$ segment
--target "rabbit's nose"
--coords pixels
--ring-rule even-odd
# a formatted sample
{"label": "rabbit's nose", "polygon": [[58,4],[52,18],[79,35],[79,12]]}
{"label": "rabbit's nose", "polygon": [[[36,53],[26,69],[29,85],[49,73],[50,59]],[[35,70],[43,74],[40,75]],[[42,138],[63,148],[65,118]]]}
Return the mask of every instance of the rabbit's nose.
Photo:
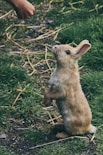
{"label": "rabbit's nose", "polygon": [[59,45],[54,45],[52,48],[53,51],[56,51],[58,49]]}

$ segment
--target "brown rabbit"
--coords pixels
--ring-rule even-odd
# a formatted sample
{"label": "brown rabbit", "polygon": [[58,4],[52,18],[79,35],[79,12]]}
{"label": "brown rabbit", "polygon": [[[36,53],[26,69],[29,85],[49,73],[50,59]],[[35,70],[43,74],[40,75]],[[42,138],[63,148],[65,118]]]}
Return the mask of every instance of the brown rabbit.
{"label": "brown rabbit", "polygon": [[76,47],[72,47],[66,44],[67,45],[54,45],[52,49],[57,62],[57,65],[55,70],[51,76],[50,80],[49,81],[49,90],[45,93],[43,102],[48,104],[49,103],[53,100],[56,100],[57,105],[63,118],[63,122],[66,133],[69,134],[75,135],[89,133],[95,133],[96,131],[96,127],[91,124],[92,116],[92,114],[87,100],[82,90],[80,82],[79,68],[78,65],[78,59],[84,54],[91,48],[91,45],[88,40],[84,40]]}

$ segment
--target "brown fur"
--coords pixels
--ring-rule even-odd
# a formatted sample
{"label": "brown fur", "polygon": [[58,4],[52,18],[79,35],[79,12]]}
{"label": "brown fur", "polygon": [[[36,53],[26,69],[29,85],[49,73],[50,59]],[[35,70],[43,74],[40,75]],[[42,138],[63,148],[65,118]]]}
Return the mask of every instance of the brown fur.
{"label": "brown fur", "polygon": [[[80,56],[81,56],[89,50],[91,46],[89,42],[86,40],[84,40],[76,47],[75,48],[68,45],[57,45],[53,46],[53,52],[55,56],[57,62],[57,66],[49,81],[49,90],[45,93],[43,102],[46,104],[50,103],[53,99],[56,100],[57,105],[63,118],[63,121],[66,132],[69,134],[69,133],[73,135],[82,134],[89,133],[87,132],[94,133],[96,130],[96,126],[95,128],[92,124],[91,126],[92,115],[88,102],[83,92],[81,87],[79,73],[78,60]],[[66,52],[67,50],[67,54]]]}

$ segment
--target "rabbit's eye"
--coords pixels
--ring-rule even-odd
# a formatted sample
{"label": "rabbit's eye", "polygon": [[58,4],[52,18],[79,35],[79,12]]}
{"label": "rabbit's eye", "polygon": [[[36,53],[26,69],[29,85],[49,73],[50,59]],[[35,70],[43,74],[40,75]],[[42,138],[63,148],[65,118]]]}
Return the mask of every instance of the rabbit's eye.
{"label": "rabbit's eye", "polygon": [[66,50],[65,53],[68,55],[70,55],[71,51],[70,53],[70,50]]}

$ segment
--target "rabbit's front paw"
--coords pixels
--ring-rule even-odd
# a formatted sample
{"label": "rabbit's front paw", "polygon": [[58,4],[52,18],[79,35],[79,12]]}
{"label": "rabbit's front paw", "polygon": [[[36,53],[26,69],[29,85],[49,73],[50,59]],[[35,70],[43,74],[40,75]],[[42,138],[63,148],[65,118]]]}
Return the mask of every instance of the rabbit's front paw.
{"label": "rabbit's front paw", "polygon": [[51,99],[44,96],[43,103],[45,106],[49,106],[51,104],[52,100]]}

